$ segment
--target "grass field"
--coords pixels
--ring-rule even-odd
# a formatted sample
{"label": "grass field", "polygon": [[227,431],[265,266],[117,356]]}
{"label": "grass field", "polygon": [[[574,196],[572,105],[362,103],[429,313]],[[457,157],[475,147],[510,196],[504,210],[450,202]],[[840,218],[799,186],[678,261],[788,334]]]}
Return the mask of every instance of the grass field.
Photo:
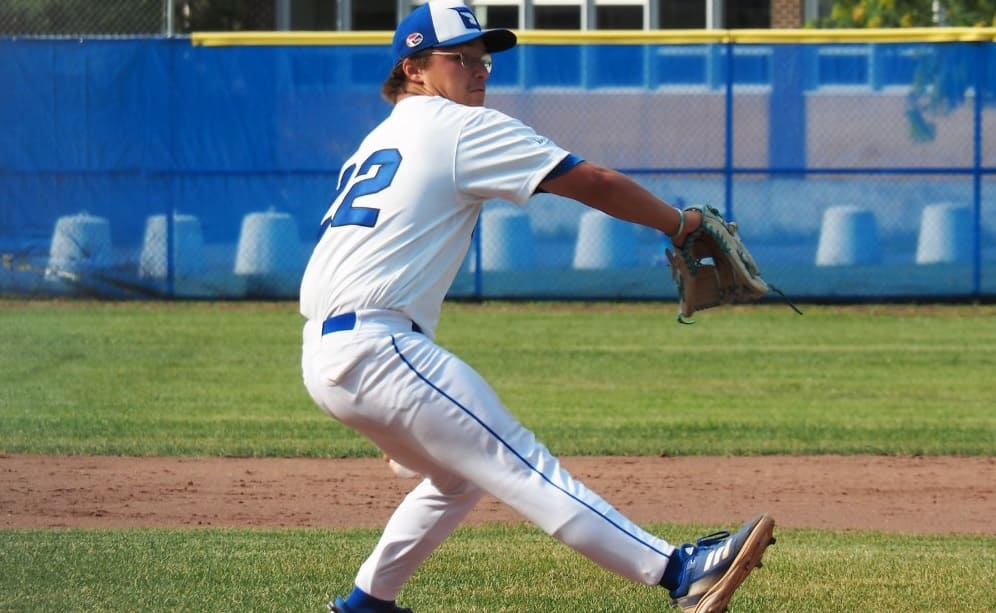
{"label": "grass field", "polygon": [[[43,531],[2,533],[0,611],[221,611],[322,612],[326,598],[348,590],[352,574],[376,541],[375,531]],[[892,612],[983,612],[995,610],[996,600],[991,587],[996,558],[993,539],[922,537],[792,530],[779,532],[780,543],[769,551],[765,564],[737,594],[733,611],[763,613]],[[497,611],[567,613],[599,611],[645,612],[666,610],[664,591],[621,581],[536,530],[518,527],[495,526],[459,529],[425,565],[406,589],[401,603],[418,611],[492,612]],[[695,527],[655,525],[652,530],[694,538]]]}
{"label": "grass field", "polygon": [[[475,305],[449,304],[436,338],[484,374],[511,408],[555,453],[577,455],[844,453],[989,455],[996,449],[996,316],[995,307],[809,307],[803,318],[777,306],[704,312],[695,327],[674,324],[672,305],[499,304]],[[0,452],[147,455],[335,456],[374,455],[374,448],[318,411],[303,389],[299,365],[301,319],[292,303],[128,303],[0,302],[0,326],[5,347],[0,357]]]}
{"label": "grass field", "polygon": [[[996,450],[996,317],[996,306],[913,306],[807,307],[803,318],[775,305],[704,312],[695,327],[677,326],[671,304],[448,304],[437,337],[486,376],[517,415],[557,454],[705,454],[844,453],[993,455]],[[375,448],[327,418],[311,404],[301,385],[298,363],[300,320],[292,303],[125,303],[0,301],[0,453],[160,455],[352,456],[376,454]],[[376,538],[376,531],[262,530],[9,530],[0,532],[0,611],[320,611],[327,595],[347,590],[353,572]],[[996,611],[996,538],[885,535],[876,533],[779,530],[779,543],[735,601],[735,611]],[[613,578],[531,527],[496,526],[461,529],[413,579],[401,602],[420,611],[663,611],[664,593]],[[713,526],[659,526],[650,529],[688,540]]]}

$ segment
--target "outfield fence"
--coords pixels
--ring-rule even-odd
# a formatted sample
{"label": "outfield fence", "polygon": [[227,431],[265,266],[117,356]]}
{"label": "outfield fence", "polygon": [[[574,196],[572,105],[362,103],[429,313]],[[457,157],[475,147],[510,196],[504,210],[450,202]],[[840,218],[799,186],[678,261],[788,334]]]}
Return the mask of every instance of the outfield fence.
{"label": "outfield fence", "polygon": [[[520,47],[496,57],[488,104],[521,119],[572,152],[629,174],[668,201],[682,205],[710,203],[738,222],[766,277],[799,299],[986,298],[996,294],[996,29],[986,28],[873,31],[522,32]],[[292,298],[344,159],[390,109],[379,97],[379,84],[390,68],[389,33],[253,33],[179,37],[0,37],[0,294],[191,298]],[[673,299],[662,234],[613,220],[570,201],[543,193],[523,208],[496,201],[487,204],[451,294],[452,298]]]}

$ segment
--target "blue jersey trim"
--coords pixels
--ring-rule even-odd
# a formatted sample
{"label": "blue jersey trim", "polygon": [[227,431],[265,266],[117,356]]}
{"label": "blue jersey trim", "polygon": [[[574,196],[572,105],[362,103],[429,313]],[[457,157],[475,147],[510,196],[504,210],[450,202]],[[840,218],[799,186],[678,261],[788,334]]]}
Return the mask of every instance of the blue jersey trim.
{"label": "blue jersey trim", "polygon": [[550,480],[544,473],[531,464],[510,444],[504,440],[489,426],[485,423],[470,409],[442,390],[416,369],[414,365],[407,359],[398,346],[396,338],[392,336],[392,344],[396,353],[406,366],[421,380],[453,404],[488,432],[504,447],[550,485],[592,512],[597,516],[601,518],[627,536],[657,553],[669,559],[671,556],[659,550],[652,545],[642,540],[587,503]]}
{"label": "blue jersey trim", "polygon": [[544,179],[544,181],[556,178],[562,175],[585,160],[579,156],[569,152],[568,155],[555,167],[548,173]]}
{"label": "blue jersey trim", "polygon": [[[584,161],[584,159],[579,156],[569,152],[568,155],[549,172],[541,182],[556,178],[564,174]],[[536,193],[545,193],[547,192],[540,187],[536,189]]]}

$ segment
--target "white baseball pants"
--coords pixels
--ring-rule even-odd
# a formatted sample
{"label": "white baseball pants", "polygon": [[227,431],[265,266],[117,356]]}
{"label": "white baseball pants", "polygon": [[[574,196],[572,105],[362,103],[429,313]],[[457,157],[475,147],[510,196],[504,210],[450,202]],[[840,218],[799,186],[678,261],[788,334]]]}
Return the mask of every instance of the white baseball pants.
{"label": "white baseball pants", "polygon": [[371,555],[361,566],[354,584],[376,598],[393,601],[417,568],[461,522],[485,493],[490,494],[548,533],[608,570],[640,583],[657,585],[674,549],[669,543],[644,531],[563,469],[558,459],[509,413],[487,382],[467,364],[420,333],[412,332],[412,322],[396,311],[359,311],[354,329],[322,335],[322,322],[310,321],[304,327],[302,366],[305,386],[316,403],[332,417],[363,434],[392,458],[425,476],[396,509]]}

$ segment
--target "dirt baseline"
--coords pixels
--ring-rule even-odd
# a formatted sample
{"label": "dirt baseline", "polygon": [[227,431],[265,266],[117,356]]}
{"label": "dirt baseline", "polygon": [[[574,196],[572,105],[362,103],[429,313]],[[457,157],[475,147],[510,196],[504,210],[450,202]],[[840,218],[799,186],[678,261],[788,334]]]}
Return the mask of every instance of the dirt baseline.
{"label": "dirt baseline", "polygon": [[[639,524],[667,522],[735,525],[759,511],[770,511],[780,526],[843,530],[855,529],[917,534],[996,534],[996,457],[762,456],[754,457],[562,457],[566,469]],[[316,459],[200,458],[4,455],[0,456],[0,528],[143,528],[176,527],[341,528],[380,527],[415,481],[395,477],[380,459]],[[469,517],[468,523],[521,522],[522,518],[494,499],[487,496]]]}

